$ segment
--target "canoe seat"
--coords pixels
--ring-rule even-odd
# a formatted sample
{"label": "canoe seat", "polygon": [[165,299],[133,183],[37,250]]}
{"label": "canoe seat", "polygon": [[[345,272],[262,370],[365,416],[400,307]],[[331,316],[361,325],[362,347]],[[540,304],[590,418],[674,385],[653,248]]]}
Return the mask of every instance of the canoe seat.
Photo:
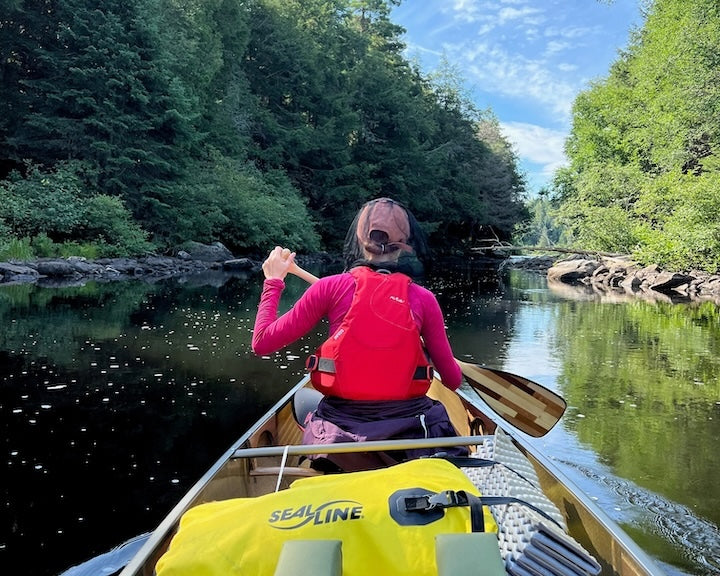
{"label": "canoe seat", "polygon": [[438,576],[506,576],[505,564],[502,559],[496,533],[476,532],[474,533],[463,533],[441,534],[436,537],[436,561],[438,569]]}
{"label": "canoe seat", "polygon": [[313,388],[303,387],[295,392],[292,403],[292,407],[293,415],[298,425],[304,429],[305,421],[308,414],[316,409],[324,394]]}
{"label": "canoe seat", "polygon": [[342,553],[340,540],[288,540],[283,545],[274,576],[342,576]]}

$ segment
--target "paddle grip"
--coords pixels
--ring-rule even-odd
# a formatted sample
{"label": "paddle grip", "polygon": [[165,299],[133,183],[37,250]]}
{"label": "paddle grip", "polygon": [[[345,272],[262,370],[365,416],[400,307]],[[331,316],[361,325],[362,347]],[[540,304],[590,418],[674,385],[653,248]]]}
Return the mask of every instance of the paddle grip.
{"label": "paddle grip", "polygon": [[[299,266],[293,261],[293,262],[288,270],[288,272],[304,280],[310,284],[316,283],[319,279],[318,277],[305,270]],[[289,257],[291,252],[286,248],[282,250],[282,255],[285,260]]]}

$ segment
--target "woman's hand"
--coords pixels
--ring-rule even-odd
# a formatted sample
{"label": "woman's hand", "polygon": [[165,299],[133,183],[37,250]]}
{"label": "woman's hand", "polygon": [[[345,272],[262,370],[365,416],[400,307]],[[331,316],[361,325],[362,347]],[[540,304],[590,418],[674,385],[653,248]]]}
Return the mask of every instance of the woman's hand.
{"label": "woman's hand", "polygon": [[295,252],[291,252],[289,249],[276,246],[270,253],[268,257],[263,263],[262,268],[266,279],[279,279],[284,280],[294,262],[295,256]]}

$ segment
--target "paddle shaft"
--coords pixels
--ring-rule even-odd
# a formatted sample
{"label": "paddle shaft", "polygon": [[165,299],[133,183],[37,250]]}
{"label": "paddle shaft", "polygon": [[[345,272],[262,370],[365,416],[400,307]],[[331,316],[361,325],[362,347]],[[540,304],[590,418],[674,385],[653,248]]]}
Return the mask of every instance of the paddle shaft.
{"label": "paddle shaft", "polygon": [[294,275],[304,280],[310,284],[313,284],[319,280],[319,278],[311,273],[305,270],[293,262],[290,267],[289,272]]}
{"label": "paddle shaft", "polygon": [[[549,432],[560,419],[566,408],[566,401],[554,392],[528,379],[510,373],[465,362],[455,359],[468,383],[483,401],[499,416],[520,430],[534,437],[540,437]],[[312,284],[318,281],[318,277],[300,267],[293,261],[288,272]]]}

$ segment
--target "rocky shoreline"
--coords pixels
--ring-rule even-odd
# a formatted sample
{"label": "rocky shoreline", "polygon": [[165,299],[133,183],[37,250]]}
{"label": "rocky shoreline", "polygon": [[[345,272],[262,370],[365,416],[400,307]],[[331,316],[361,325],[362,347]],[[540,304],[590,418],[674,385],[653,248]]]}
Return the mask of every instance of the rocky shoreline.
{"label": "rocky shoreline", "polygon": [[[683,273],[666,271],[655,265],[642,267],[628,257],[597,257],[575,256],[559,259],[548,256],[525,258],[510,257],[499,265],[499,270],[506,268],[524,269],[547,275],[548,285],[551,290],[576,299],[604,299],[619,300],[642,299],[675,303],[689,301],[712,301],[720,305],[720,275],[713,275],[698,271]],[[31,262],[19,261],[0,262],[0,285],[23,284],[37,284],[43,286],[59,286],[78,285],[90,281],[108,282],[129,279],[155,281],[175,277],[201,275],[211,273],[236,276],[248,276],[261,273],[262,258],[245,257],[237,258],[222,243],[204,244],[192,242],[185,245],[171,256],[153,255],[137,258],[104,258],[91,261],[79,257],[59,258],[43,258]],[[328,264],[336,261],[329,254],[322,253],[312,256],[300,256],[297,261],[304,266],[315,263]]]}
{"label": "rocky shoreline", "polygon": [[[90,261],[80,257],[58,258],[43,258],[32,261],[18,261],[0,262],[0,285],[23,284],[37,284],[43,286],[61,286],[76,285],[91,281],[108,282],[129,279],[156,281],[168,278],[216,273],[245,276],[260,273],[263,260],[248,257],[236,258],[225,246],[218,242],[210,245],[190,242],[171,256],[153,255],[137,258],[103,258]],[[303,260],[305,264],[312,262],[327,262],[332,259],[323,253]]]}
{"label": "rocky shoreline", "polygon": [[[42,285],[60,285],[92,280],[101,281],[111,281],[129,278],[140,279],[159,279],[205,272],[220,269],[221,263],[199,261],[161,256],[150,256],[137,259],[121,258],[107,258],[90,261],[80,258],[72,257],[65,259],[42,259],[31,262],[10,261],[0,263],[0,285],[32,283]],[[250,270],[253,266],[248,262],[247,266]]]}
{"label": "rocky shoreline", "polygon": [[581,257],[567,258],[554,262],[547,270],[548,285],[552,289],[561,290],[567,287],[575,287],[578,294],[602,296],[616,300],[626,297],[674,303],[693,301],[710,301],[720,304],[720,276],[694,270],[686,273],[667,271],[656,265],[641,266],[628,257],[617,257],[590,258]]}

